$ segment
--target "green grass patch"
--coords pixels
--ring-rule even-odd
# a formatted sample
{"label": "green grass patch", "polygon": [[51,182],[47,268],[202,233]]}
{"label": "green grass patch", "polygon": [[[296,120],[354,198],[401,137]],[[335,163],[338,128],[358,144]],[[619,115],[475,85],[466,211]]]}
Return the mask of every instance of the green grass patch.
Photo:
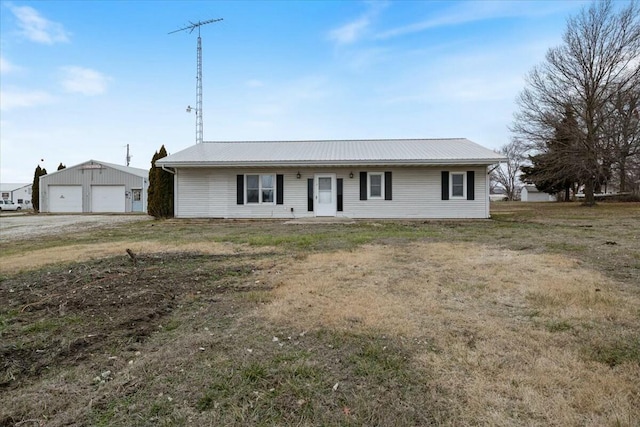
{"label": "green grass patch", "polygon": [[[197,410],[208,413],[216,423],[223,425],[243,424],[264,425],[398,425],[419,425],[432,418],[434,407],[415,404],[422,401],[429,388],[424,374],[415,370],[408,361],[408,350],[399,342],[383,337],[369,334],[363,335],[322,330],[306,336],[295,348],[292,340],[287,342],[281,348],[276,342],[270,351],[266,350],[235,367],[230,360],[215,359],[217,363],[207,374],[210,383],[194,405]],[[314,343],[312,348],[300,348],[305,339]]]}
{"label": "green grass patch", "polygon": [[545,327],[548,331],[553,333],[560,332],[564,332],[569,331],[573,329],[573,325],[569,321],[565,320],[552,320],[545,322]]}
{"label": "green grass patch", "polygon": [[636,335],[610,335],[599,339],[585,340],[583,346],[583,350],[587,358],[607,365],[611,367],[617,366],[626,362],[630,362],[640,366],[640,336]]}
{"label": "green grass patch", "polygon": [[585,252],[589,249],[587,245],[583,244],[579,244],[567,242],[549,242],[546,246],[553,251],[566,252],[575,254]]}
{"label": "green grass patch", "polygon": [[82,321],[82,318],[75,316],[65,316],[63,317],[53,317],[36,321],[27,325],[22,328],[22,334],[26,335],[47,333],[52,334],[62,329],[71,325],[78,324]]}

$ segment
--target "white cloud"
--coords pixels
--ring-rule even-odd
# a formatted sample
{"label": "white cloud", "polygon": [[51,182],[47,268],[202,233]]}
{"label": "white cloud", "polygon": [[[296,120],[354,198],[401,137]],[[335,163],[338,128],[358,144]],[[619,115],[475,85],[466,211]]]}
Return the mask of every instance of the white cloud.
{"label": "white cloud", "polygon": [[19,108],[26,108],[49,104],[55,101],[55,98],[49,93],[42,91],[26,91],[18,89],[10,89],[4,90],[0,93],[0,110],[7,111]]}
{"label": "white cloud", "polygon": [[416,33],[439,27],[458,25],[472,22],[511,17],[539,17],[561,12],[578,6],[583,2],[519,2],[497,1],[466,1],[468,2],[453,3],[453,5],[440,13],[426,19],[387,30],[376,35],[376,39],[387,39],[408,34]]}
{"label": "white cloud", "polygon": [[371,2],[368,10],[360,17],[348,23],[329,31],[328,38],[340,45],[354,43],[363,37],[367,32],[373,21],[381,11],[383,9],[387,6],[387,2]]}
{"label": "white cloud", "polygon": [[107,76],[97,71],[86,68],[74,66],[60,67],[64,75],[60,83],[67,92],[76,93],[80,93],[86,95],[100,95],[107,91],[107,85],[110,78]]}
{"label": "white cloud", "polygon": [[363,17],[330,31],[329,38],[339,44],[350,44],[357,40],[365,31],[370,24],[370,18],[364,15]]}
{"label": "white cloud", "polygon": [[20,70],[22,68],[18,66],[17,66],[6,59],[4,57],[0,56],[0,74],[8,74],[13,73]]}
{"label": "white cloud", "polygon": [[21,28],[23,36],[32,41],[50,45],[59,42],[69,42],[69,32],[65,30],[62,24],[48,20],[41,15],[38,11],[31,7],[27,6],[17,6],[9,5],[10,9],[18,20],[18,26]]}

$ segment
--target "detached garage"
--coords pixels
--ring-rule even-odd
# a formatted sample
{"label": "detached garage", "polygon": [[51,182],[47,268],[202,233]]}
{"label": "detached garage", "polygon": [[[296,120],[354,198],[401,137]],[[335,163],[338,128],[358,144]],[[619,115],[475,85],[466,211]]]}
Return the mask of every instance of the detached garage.
{"label": "detached garage", "polygon": [[129,167],[93,160],[48,174],[40,177],[40,211],[55,213],[111,213],[146,212],[147,206],[148,170]]}

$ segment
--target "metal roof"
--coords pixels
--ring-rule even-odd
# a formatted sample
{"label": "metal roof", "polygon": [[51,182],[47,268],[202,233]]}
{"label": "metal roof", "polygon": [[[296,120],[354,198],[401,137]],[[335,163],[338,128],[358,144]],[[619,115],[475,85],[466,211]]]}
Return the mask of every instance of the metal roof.
{"label": "metal roof", "polygon": [[490,165],[506,160],[502,155],[464,138],[450,139],[345,140],[287,141],[245,141],[205,142],[195,145],[156,161],[157,166],[178,167],[296,166],[340,166],[363,165],[446,165],[463,164]]}
{"label": "metal roof", "polygon": [[30,186],[33,184],[29,183],[0,183],[0,191],[7,192],[11,192],[20,189],[24,187]]}
{"label": "metal roof", "polygon": [[44,176],[51,175],[57,173],[68,171],[77,168],[81,168],[90,165],[101,165],[105,167],[115,169],[125,173],[131,174],[139,177],[146,178],[148,177],[149,171],[145,169],[138,168],[120,165],[115,164],[91,159],[82,163],[78,164],[59,170],[54,171]]}

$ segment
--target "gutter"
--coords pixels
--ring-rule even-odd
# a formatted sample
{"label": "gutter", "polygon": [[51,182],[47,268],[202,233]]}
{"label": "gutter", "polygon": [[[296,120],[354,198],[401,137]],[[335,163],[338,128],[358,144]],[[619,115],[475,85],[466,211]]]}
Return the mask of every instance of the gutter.
{"label": "gutter", "polygon": [[172,174],[172,175],[176,175],[174,174],[176,173],[174,169],[172,169],[169,167],[163,165],[161,166],[162,170],[163,170]]}
{"label": "gutter", "polygon": [[[180,167],[207,168],[206,167],[232,168],[245,167],[296,167],[300,168],[309,167],[343,167],[366,166],[445,166],[468,165],[491,165],[508,160],[505,158],[495,158],[493,159],[451,159],[435,161],[387,160],[374,161],[368,160],[333,161],[321,162],[299,161],[264,162],[258,161],[249,161],[209,162],[205,163],[187,162],[173,162],[169,163],[173,168]],[[163,170],[166,166],[162,165]]]}

